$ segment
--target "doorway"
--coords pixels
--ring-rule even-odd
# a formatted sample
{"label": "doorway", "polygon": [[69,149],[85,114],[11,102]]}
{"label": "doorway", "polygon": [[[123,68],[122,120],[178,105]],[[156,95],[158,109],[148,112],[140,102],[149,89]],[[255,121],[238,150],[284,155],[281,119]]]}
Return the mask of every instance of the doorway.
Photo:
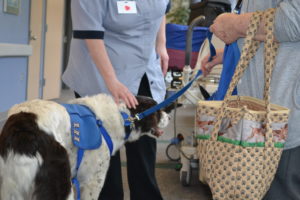
{"label": "doorway", "polygon": [[30,32],[30,44],[33,48],[33,54],[29,57],[27,100],[38,98],[49,99],[59,98],[61,91],[61,80],[63,61],[64,43],[65,1],[61,0],[31,0],[31,9]]}

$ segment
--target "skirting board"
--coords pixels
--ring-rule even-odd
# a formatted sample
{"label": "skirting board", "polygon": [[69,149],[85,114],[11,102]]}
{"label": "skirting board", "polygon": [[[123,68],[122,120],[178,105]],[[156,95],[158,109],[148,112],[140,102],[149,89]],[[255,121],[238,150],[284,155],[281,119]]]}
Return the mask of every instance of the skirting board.
{"label": "skirting board", "polygon": [[19,44],[4,43],[0,43],[0,57],[19,57],[28,56],[32,55],[32,47],[31,45]]}

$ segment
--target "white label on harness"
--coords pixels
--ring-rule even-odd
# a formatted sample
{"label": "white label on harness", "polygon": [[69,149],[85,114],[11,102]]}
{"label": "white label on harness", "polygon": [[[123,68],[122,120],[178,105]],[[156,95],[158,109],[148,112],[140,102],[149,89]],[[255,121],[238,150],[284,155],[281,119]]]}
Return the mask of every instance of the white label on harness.
{"label": "white label on harness", "polygon": [[121,14],[135,14],[137,13],[136,2],[134,1],[117,1],[118,13]]}

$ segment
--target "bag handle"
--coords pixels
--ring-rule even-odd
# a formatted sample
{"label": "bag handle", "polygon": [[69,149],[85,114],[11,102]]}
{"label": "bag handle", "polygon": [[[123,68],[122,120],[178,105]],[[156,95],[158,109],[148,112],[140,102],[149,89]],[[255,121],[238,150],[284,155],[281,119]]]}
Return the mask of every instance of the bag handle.
{"label": "bag handle", "polygon": [[267,34],[266,38],[264,54],[265,58],[265,84],[264,97],[266,108],[266,143],[265,143],[268,147],[273,145],[273,137],[271,128],[270,117],[270,98],[269,94],[270,90],[270,85],[272,70],[275,63],[275,58],[278,47],[278,44],[274,42],[273,30],[274,18],[275,9],[273,8],[263,12],[259,11],[254,13],[250,20],[250,23],[248,27],[244,45],[242,50],[241,57],[232,79],[230,85],[223,102],[216,120],[214,128],[211,136],[211,140],[216,141],[221,124],[222,118],[224,118],[226,106],[227,106],[229,102],[229,98],[249,64],[251,59],[254,57],[259,47],[260,43],[259,41],[254,40],[255,35],[257,31],[263,14],[264,14],[266,21],[266,28]]}
{"label": "bag handle", "polygon": [[271,115],[270,93],[270,89],[272,73],[275,65],[276,56],[278,51],[279,45],[276,41],[275,43],[274,34],[274,20],[276,8],[271,8],[273,9],[269,9],[264,13],[264,17],[266,22],[266,39],[264,49],[264,55],[265,77],[265,83],[264,98],[266,106],[266,127],[265,146],[268,147],[274,147],[273,136],[271,125],[271,119],[270,115]]}
{"label": "bag handle", "polygon": [[254,37],[258,29],[259,21],[260,23],[262,13],[260,12],[255,12],[251,17],[249,26],[247,30],[246,37],[244,41],[244,45],[241,54],[240,60],[237,66],[224,99],[220,109],[219,114],[214,125],[214,128],[211,135],[211,140],[215,141],[217,140],[218,132],[220,129],[222,118],[224,118],[226,105],[228,104],[228,99],[229,97],[232,93],[233,89],[237,84],[244,70],[245,70],[257,49],[258,49],[258,42],[254,41]]}

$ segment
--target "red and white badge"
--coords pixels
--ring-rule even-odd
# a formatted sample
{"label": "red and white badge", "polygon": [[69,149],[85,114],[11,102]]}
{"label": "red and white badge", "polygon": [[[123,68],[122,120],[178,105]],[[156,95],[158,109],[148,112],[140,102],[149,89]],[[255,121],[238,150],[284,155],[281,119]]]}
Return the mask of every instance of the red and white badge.
{"label": "red and white badge", "polygon": [[135,14],[137,13],[136,2],[137,1],[117,1],[118,13],[121,14]]}

